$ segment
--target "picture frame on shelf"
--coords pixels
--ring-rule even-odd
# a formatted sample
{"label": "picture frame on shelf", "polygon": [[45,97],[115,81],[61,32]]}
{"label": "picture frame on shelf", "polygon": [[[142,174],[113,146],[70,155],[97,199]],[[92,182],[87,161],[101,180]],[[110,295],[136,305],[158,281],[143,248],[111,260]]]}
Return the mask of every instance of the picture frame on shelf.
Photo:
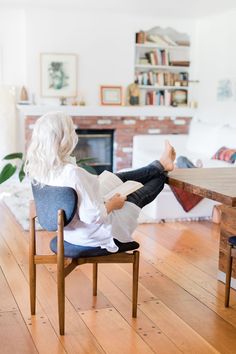
{"label": "picture frame on shelf", "polygon": [[188,97],[187,95],[187,91],[185,90],[180,89],[178,90],[174,90],[172,93],[172,97],[171,102],[172,100],[172,106],[176,107],[181,106],[187,106]]}
{"label": "picture frame on shelf", "polygon": [[101,105],[122,105],[122,101],[123,97],[122,88],[121,86],[107,86],[104,85],[100,86],[100,99]]}
{"label": "picture frame on shelf", "polygon": [[40,57],[41,95],[43,97],[53,97],[57,98],[62,97],[76,97],[77,93],[77,55],[70,53],[41,53]]}

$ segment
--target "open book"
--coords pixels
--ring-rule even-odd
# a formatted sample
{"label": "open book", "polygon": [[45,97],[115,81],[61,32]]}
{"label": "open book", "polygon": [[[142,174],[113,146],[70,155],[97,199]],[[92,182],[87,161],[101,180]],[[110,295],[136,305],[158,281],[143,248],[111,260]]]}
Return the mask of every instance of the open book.
{"label": "open book", "polygon": [[100,189],[105,201],[109,200],[111,198],[117,193],[121,194],[122,196],[126,196],[141,188],[143,184],[139,182],[130,180],[125,182],[121,182],[123,181],[117,176],[111,172],[104,170],[98,177],[100,185]]}

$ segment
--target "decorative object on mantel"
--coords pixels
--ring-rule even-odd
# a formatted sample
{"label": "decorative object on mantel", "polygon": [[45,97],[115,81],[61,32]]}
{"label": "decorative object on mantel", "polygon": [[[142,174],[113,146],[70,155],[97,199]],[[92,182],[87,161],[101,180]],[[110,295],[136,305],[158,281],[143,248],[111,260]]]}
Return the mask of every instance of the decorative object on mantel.
{"label": "decorative object on mantel", "polygon": [[185,90],[176,90],[172,92],[172,105],[175,107],[182,106],[180,105],[186,106],[187,104],[187,91]]}
{"label": "decorative object on mantel", "polygon": [[100,89],[100,95],[101,105],[122,105],[122,87],[120,86],[101,86]]}
{"label": "decorative object on mantel", "polygon": [[77,54],[61,54],[45,53],[41,53],[41,97],[76,97],[77,93]]}
{"label": "decorative object on mantel", "polygon": [[76,97],[72,99],[71,104],[73,106],[78,106],[78,98]]}
{"label": "decorative object on mantel", "polygon": [[86,104],[85,99],[84,101],[83,97],[79,98],[80,97],[76,97],[72,99],[71,104],[73,106],[85,106]]}
{"label": "decorative object on mantel", "polygon": [[140,89],[138,84],[136,83],[138,82],[135,82],[131,84],[127,87],[127,96],[126,100],[128,105],[139,105],[140,103]]}
{"label": "decorative object on mantel", "polygon": [[22,104],[22,105],[26,104],[30,104],[28,93],[26,88],[24,87],[26,86],[22,86],[21,90],[20,91],[19,100],[18,104]]}
{"label": "decorative object on mantel", "polygon": [[28,94],[26,88],[23,86],[20,93],[20,101],[28,101],[29,97],[28,99]]}
{"label": "decorative object on mantel", "polygon": [[59,98],[60,102],[60,105],[64,105],[63,106],[67,104],[67,100],[66,97],[61,97]]}
{"label": "decorative object on mantel", "polygon": [[198,102],[194,100],[193,100],[189,102],[188,106],[192,109],[197,109],[198,107]]}
{"label": "decorative object on mantel", "polygon": [[83,97],[82,97],[79,102],[80,107],[81,106],[85,106],[86,104],[86,103]]}

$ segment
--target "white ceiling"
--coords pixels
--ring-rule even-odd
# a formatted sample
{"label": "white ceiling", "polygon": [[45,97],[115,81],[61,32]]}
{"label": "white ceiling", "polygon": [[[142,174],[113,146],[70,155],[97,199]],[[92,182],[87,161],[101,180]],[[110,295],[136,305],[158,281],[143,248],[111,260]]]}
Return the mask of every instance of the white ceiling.
{"label": "white ceiling", "polygon": [[194,18],[201,17],[217,13],[224,12],[231,9],[236,9],[236,0],[0,0],[0,6],[23,7],[59,7],[76,8],[80,10],[87,10],[92,11],[106,10],[110,12],[129,13],[127,14],[133,13],[141,15],[159,16],[166,17],[189,17]]}

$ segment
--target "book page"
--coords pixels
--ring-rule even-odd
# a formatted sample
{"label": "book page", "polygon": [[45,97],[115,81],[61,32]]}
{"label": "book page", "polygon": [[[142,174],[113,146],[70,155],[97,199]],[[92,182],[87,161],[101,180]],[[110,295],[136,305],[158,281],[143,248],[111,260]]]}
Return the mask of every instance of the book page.
{"label": "book page", "polygon": [[105,170],[98,176],[99,183],[100,185],[100,189],[102,196],[104,196],[115,189],[115,188],[123,184],[122,180],[113,173],[109,171]]}
{"label": "book page", "polygon": [[116,188],[111,191],[104,196],[105,201],[109,200],[111,198],[117,193],[121,194],[122,196],[126,196],[141,188],[143,185],[142,183],[135,181],[133,181],[129,180],[116,187]]}

